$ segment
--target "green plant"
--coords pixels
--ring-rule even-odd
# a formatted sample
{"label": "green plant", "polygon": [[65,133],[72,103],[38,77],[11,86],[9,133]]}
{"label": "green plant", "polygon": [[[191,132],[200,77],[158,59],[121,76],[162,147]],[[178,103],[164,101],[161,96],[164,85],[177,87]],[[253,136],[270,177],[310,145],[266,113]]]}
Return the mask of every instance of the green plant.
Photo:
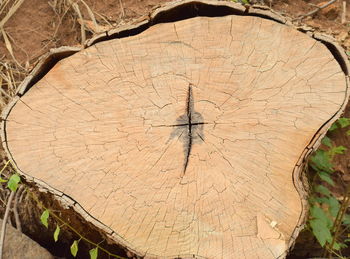
{"label": "green plant", "polygon": [[[102,247],[98,244],[90,240],[80,233],[72,226],[65,221],[50,209],[45,207],[43,204],[35,194],[35,193],[25,186],[26,190],[29,195],[43,211],[40,217],[41,223],[47,228],[49,228],[50,221],[50,217],[52,218],[51,222],[55,220],[56,226],[53,236],[54,241],[57,242],[58,241],[60,232],[62,227],[64,227],[68,229],[72,232],[76,234],[79,238],[78,240],[74,240],[70,248],[70,251],[73,257],[76,257],[79,249],[79,242],[82,240],[88,243],[95,248],[90,249],[89,252],[90,259],[97,259],[99,250],[105,253],[111,258],[123,259],[123,257],[117,255],[110,252]],[[17,172],[11,175],[8,179],[1,177],[3,173],[8,166],[13,164],[10,159],[0,171],[0,183],[7,183],[7,187],[11,190],[12,197],[17,190],[21,181],[20,175]],[[0,242],[0,247],[1,249],[0,254],[0,258],[1,258],[3,242]],[[9,211],[9,205],[11,202],[11,196],[9,199],[8,207],[5,209]],[[3,222],[6,222],[5,216]]]}
{"label": "green plant", "polygon": [[[345,128],[349,126],[350,126],[350,118],[340,118],[334,123],[333,123],[329,130],[331,132],[337,129],[341,128]],[[349,131],[350,131],[349,129],[347,132],[347,135],[349,135]]]}
{"label": "green plant", "polygon": [[[312,155],[309,160],[309,166],[314,170],[314,175],[310,181],[311,193],[309,200],[310,206],[309,217],[307,225],[319,243],[324,249],[324,256],[330,256],[332,253],[340,258],[344,258],[341,253],[342,249],[346,248],[350,240],[348,234],[346,234],[350,227],[350,214],[346,212],[350,201],[350,186],[349,184],[343,198],[340,202],[335,196],[330,189],[336,186],[334,179],[334,167],[332,163],[335,156],[343,154],[347,151],[347,148],[341,145],[337,147],[327,135],[322,140],[323,146]],[[345,128],[350,126],[350,118],[340,118],[330,127],[329,132],[335,131],[336,129]],[[349,131],[345,134],[349,135]]]}
{"label": "green plant", "polygon": [[246,4],[250,4],[249,0],[231,0],[232,2]]}

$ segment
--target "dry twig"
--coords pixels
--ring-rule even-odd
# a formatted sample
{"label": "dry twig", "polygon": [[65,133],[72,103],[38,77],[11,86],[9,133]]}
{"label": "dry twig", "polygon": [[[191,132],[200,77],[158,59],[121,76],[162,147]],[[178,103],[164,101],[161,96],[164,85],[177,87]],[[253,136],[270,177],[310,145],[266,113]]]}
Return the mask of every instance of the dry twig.
{"label": "dry twig", "polygon": [[20,185],[16,193],[13,206],[13,211],[15,219],[16,225],[17,230],[21,232],[22,232],[21,224],[18,212],[18,205],[19,197],[23,190],[24,190],[24,186],[22,185]]}
{"label": "dry twig", "polygon": [[[14,3],[8,11],[5,16],[0,22],[0,29],[4,29],[3,28],[5,24],[10,18],[17,10],[22,4],[25,1],[23,0],[17,0],[19,1],[15,1]],[[0,6],[0,15],[5,9],[5,8],[9,1],[4,1]]]}
{"label": "dry twig", "polygon": [[6,229],[6,225],[9,214],[12,201],[14,197],[15,193],[14,191],[11,191],[10,196],[9,196],[5,212],[3,220],[2,225],[0,236],[0,259],[2,259],[3,252]]}
{"label": "dry twig", "polygon": [[122,0],[119,0],[121,11],[121,17],[122,19],[125,15],[125,13],[123,5]]}
{"label": "dry twig", "polygon": [[346,1],[343,1],[342,4],[342,10],[341,19],[341,23],[344,24],[346,23]]}
{"label": "dry twig", "polygon": [[[83,45],[86,40],[86,36],[84,22],[82,22],[81,25],[81,44]],[[80,20],[83,21],[83,18],[79,8],[78,4],[75,3],[71,6],[73,6],[73,8],[76,12]]]}
{"label": "dry twig", "polygon": [[94,25],[95,29],[95,31],[99,31],[99,25],[98,25],[93,12],[90,8],[86,3],[84,0],[80,0],[81,3],[85,6],[90,17]]}
{"label": "dry twig", "polygon": [[338,0],[330,0],[330,1],[326,3],[323,5],[319,6],[315,9],[312,11],[310,11],[310,12],[300,16],[294,19],[293,20],[293,21],[298,20],[300,20],[306,17],[311,16],[315,14],[322,9],[323,9],[336,2]]}

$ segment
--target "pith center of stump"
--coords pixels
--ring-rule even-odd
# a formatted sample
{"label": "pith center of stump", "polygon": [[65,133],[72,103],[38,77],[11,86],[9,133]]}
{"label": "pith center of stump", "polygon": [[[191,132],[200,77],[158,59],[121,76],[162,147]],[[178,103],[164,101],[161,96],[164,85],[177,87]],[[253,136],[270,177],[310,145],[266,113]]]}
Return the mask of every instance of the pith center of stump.
{"label": "pith center of stump", "polygon": [[183,177],[185,173],[188,164],[191,151],[191,148],[194,143],[200,143],[204,141],[203,126],[208,123],[203,121],[203,117],[200,113],[195,111],[194,106],[194,100],[192,88],[192,84],[189,84],[188,89],[186,105],[186,114],[179,116],[176,120],[175,124],[171,125],[164,125],[166,126],[175,127],[171,134],[169,140],[173,139],[174,137],[178,137],[184,144],[184,152],[185,158],[184,165],[181,177]]}

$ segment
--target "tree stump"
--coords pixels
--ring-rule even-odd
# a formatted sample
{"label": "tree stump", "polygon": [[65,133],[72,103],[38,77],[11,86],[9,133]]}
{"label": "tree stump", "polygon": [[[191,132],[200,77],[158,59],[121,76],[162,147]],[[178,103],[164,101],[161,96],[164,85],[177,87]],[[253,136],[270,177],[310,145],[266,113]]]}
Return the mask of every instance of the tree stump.
{"label": "tree stump", "polygon": [[[229,2],[186,1],[173,3],[158,9],[145,20],[136,25],[109,32],[88,42],[86,48],[58,62],[41,62],[3,115],[3,143],[10,157],[24,176],[57,195],[57,199],[68,203],[93,224],[103,228],[113,240],[139,255],[154,258],[194,257],[203,258],[283,258],[292,245],[304,222],[307,204],[301,174],[306,158],[318,144],[328,128],[340,115],[348,99],[348,65],[341,48],[317,34],[308,35],[295,29],[287,19],[264,9],[243,7]],[[72,50],[62,50],[60,58]]]}

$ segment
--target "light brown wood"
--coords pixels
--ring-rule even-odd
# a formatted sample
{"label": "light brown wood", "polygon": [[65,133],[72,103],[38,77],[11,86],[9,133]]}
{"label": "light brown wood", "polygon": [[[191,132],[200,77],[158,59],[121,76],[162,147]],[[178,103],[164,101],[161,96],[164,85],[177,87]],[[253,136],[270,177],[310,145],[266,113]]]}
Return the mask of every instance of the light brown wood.
{"label": "light brown wood", "polygon": [[20,99],[3,117],[7,120],[3,126],[6,139],[5,145],[20,171],[46,186],[64,194],[65,199],[73,198],[79,205],[77,209],[94,223],[100,222],[110,229],[115,240],[141,256],[166,258],[183,257],[224,258],[276,258],[285,256],[304,220],[305,198],[299,177],[305,156],[314,148],[327,127],[339,116],[347,99],[347,78],[337,61],[324,44],[288,26],[260,17],[230,15],[222,17],[198,17],[171,23],[157,24],[136,36],[97,43],[61,61]]}

